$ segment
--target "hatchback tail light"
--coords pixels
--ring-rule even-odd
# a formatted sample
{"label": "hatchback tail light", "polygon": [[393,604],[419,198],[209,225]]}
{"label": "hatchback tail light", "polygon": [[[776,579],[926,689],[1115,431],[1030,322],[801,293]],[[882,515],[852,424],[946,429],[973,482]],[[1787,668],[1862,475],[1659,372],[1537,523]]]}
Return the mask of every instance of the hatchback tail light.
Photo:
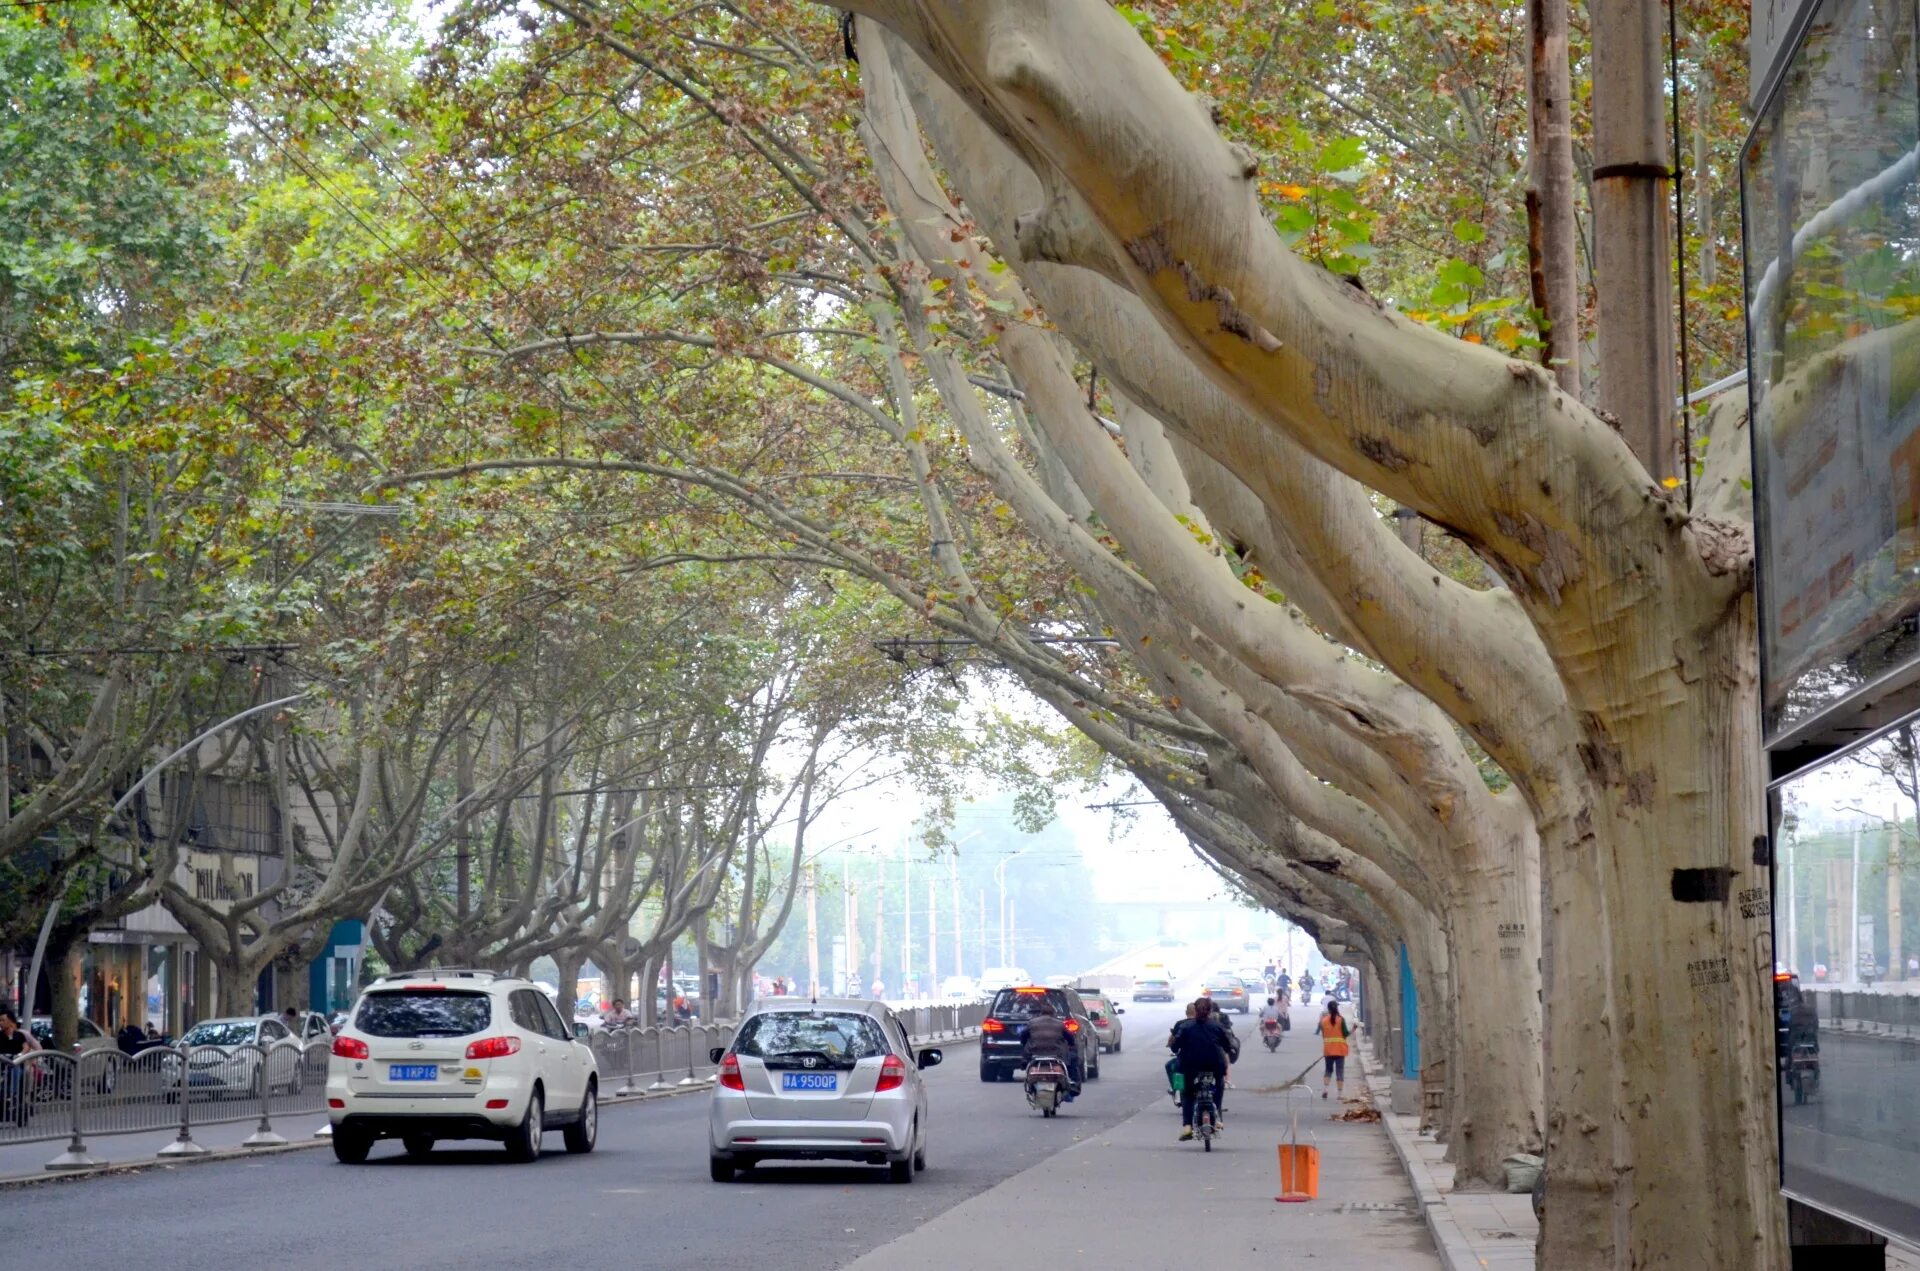
{"label": "hatchback tail light", "polygon": [[513,1036],[500,1036],[480,1040],[469,1044],[465,1053],[466,1058],[472,1060],[504,1058],[519,1053],[521,1046],[520,1040]]}
{"label": "hatchback tail light", "polygon": [[722,1059],[718,1072],[718,1084],[724,1089],[745,1092],[744,1080],[737,1056],[728,1053]]}
{"label": "hatchback tail light", "polygon": [[983,1020],[980,1026],[982,1033],[989,1034],[996,1034],[1004,1032],[1006,1027],[1000,1020],[989,1017]]}
{"label": "hatchback tail light", "polygon": [[1063,1026],[1064,1030],[1070,1034],[1075,1034],[1080,1030],[1081,1026],[1080,1021],[1070,1018],[1064,1021]]}
{"label": "hatchback tail light", "polygon": [[900,1088],[904,1083],[907,1069],[904,1061],[898,1056],[890,1054],[884,1059],[876,1086],[876,1093]]}
{"label": "hatchback tail light", "polygon": [[355,1038],[343,1036],[333,1038],[331,1049],[332,1056],[363,1060],[369,1058],[369,1048],[365,1042]]}

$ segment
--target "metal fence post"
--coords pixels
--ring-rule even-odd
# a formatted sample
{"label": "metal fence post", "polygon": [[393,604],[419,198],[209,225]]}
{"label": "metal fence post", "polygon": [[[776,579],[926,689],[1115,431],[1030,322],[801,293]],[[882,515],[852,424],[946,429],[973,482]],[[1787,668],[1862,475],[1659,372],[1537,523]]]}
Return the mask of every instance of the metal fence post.
{"label": "metal fence post", "polygon": [[654,1030],[655,1058],[658,1066],[655,1070],[655,1079],[648,1087],[649,1092],[671,1091],[675,1087],[665,1079],[666,1066],[665,1045],[668,1030],[656,1024]]}
{"label": "metal fence post", "polygon": [[65,1056],[59,1057],[69,1060],[69,1091],[71,1110],[71,1135],[69,1144],[63,1152],[43,1167],[50,1171],[69,1171],[96,1168],[100,1163],[89,1156],[82,1135],[81,1114],[81,1081],[78,1060]]}
{"label": "metal fence post", "polygon": [[700,1079],[695,1075],[694,1066],[694,1029],[690,1026],[684,1030],[685,1036],[687,1060],[687,1074],[677,1085],[681,1087],[702,1084]]}
{"label": "metal fence post", "polygon": [[270,1102],[273,1084],[270,1069],[271,1049],[263,1045],[259,1048],[259,1064],[257,1069],[260,1091],[261,1116],[258,1127],[241,1145],[247,1148],[284,1146],[287,1140],[272,1129],[270,1121]]}
{"label": "metal fence post", "polygon": [[626,1059],[626,1074],[621,1086],[614,1092],[616,1096],[631,1096],[643,1093],[642,1089],[635,1083],[633,1034],[636,1030],[629,1026],[621,1030],[624,1035]]}
{"label": "metal fence post", "polygon": [[174,1052],[179,1058],[179,1086],[177,1096],[181,1111],[178,1136],[174,1142],[161,1149],[156,1155],[162,1158],[195,1157],[208,1154],[209,1150],[192,1139],[190,1128],[190,1104],[189,1067],[186,1047],[178,1047]]}

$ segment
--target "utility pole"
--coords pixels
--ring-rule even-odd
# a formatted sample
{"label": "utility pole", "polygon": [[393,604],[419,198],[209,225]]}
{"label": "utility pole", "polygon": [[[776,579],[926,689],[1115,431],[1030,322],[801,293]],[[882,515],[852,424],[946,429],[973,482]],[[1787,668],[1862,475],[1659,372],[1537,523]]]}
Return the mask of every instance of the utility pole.
{"label": "utility pole", "polygon": [[808,862],[805,886],[807,908],[809,997],[816,1000],[819,995],[819,965],[817,887],[814,863]]}
{"label": "utility pole", "polygon": [[999,896],[1000,942],[1000,966],[1011,966],[1008,936],[1008,902],[1005,884],[1005,869],[1011,862],[1034,850],[1030,848],[1017,851],[1001,859],[996,866],[995,873]]}
{"label": "utility pole", "polygon": [[988,954],[987,949],[987,929],[985,925],[985,910],[986,893],[984,888],[978,892],[978,933],[980,962],[983,976],[985,971]]}
{"label": "utility pole", "polygon": [[1887,969],[1889,978],[1903,981],[1906,977],[1901,942],[1901,885],[1902,833],[1899,805],[1895,803],[1891,825],[1892,835],[1887,856],[1887,885],[1889,962]]}
{"label": "utility pole", "polygon": [[[1017,941],[1013,937],[1013,929],[1017,912],[1017,896],[1008,901],[1008,928],[1004,936],[1012,952],[1017,952]],[[1005,956],[1012,956],[1008,952]],[[1013,965],[1009,960],[1008,965]]]}
{"label": "utility pole", "polygon": [[874,899],[875,942],[873,950],[873,976],[867,988],[871,994],[874,984],[884,984],[884,961],[883,957],[885,920],[884,915],[885,871],[885,859],[879,861],[879,879]]}
{"label": "utility pole", "polygon": [[[1789,834],[1782,848],[1781,865],[1782,878],[1786,896],[1787,952],[1786,965],[1788,970],[1798,972],[1801,968],[1797,932],[1797,911],[1794,862],[1794,836]],[[1811,969],[1809,965],[1806,974],[1807,982],[1811,983]]]}
{"label": "utility pole", "polygon": [[957,850],[949,853],[948,862],[950,910],[953,932],[953,968],[956,975],[964,975],[963,925],[960,908]]}
{"label": "utility pole", "polygon": [[1678,392],[1675,370],[1673,253],[1668,125],[1660,53],[1664,43],[1664,9],[1658,0],[1610,0],[1591,7],[1593,166],[1591,171],[1599,364],[1603,367],[1599,405],[1617,419],[1622,436],[1656,482],[1676,475],[1694,456],[1678,456],[1674,409]]}
{"label": "utility pole", "polygon": [[940,980],[938,966],[937,897],[937,885],[934,879],[929,879],[927,885],[928,904],[927,909],[927,935],[929,952],[928,965],[929,986],[928,996],[938,996]]}
{"label": "utility pole", "polygon": [[899,988],[904,997],[913,977],[913,938],[911,914],[912,883],[911,876],[911,847],[903,853],[903,892],[902,915],[903,930],[902,949],[902,980]]}
{"label": "utility pole", "polygon": [[1850,874],[1850,966],[1847,978],[1854,981],[1859,979],[1859,878],[1862,830],[1857,823],[1852,838],[1852,862]]}

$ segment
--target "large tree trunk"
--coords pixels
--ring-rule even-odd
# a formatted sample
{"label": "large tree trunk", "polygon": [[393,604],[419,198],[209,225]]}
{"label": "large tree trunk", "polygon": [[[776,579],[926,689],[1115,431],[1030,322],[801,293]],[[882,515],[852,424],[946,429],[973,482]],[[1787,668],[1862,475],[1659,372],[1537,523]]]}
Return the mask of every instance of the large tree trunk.
{"label": "large tree trunk", "polygon": [[[84,933],[64,934],[56,931],[50,938],[45,960],[51,993],[50,1010],[56,1048],[71,1055],[78,1036],[80,990],[83,967]],[[29,1002],[37,990],[37,986],[28,985]]]}
{"label": "large tree trunk", "polygon": [[1556,933],[1556,969],[1604,957],[1619,996],[1607,1018],[1555,1028],[1555,1068],[1590,1065],[1606,1073],[1605,1099],[1557,1109],[1556,1144],[1587,1135],[1601,1142],[1602,1171],[1570,1178],[1563,1158],[1554,1154],[1555,1190],[1541,1244],[1541,1266],[1755,1268],[1785,1266],[1784,1212],[1772,1170],[1755,1166],[1777,1159],[1775,1081],[1771,1060],[1770,941],[1765,918],[1740,918],[1735,893],[1767,885],[1753,847],[1765,831],[1751,594],[1701,637],[1674,630],[1669,616],[1650,606],[1622,616],[1635,634],[1633,674],[1572,682],[1599,794],[1591,813],[1600,892],[1597,906],[1555,903],[1561,927]]}

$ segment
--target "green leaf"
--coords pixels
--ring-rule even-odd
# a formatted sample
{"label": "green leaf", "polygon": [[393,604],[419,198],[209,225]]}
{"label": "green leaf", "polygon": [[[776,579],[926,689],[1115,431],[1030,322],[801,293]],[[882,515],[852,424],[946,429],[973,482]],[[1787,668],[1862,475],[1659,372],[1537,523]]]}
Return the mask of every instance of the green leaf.
{"label": "green leaf", "polygon": [[1365,145],[1358,137],[1343,137],[1335,140],[1322,149],[1317,164],[1322,171],[1337,174],[1359,167],[1365,159]]}
{"label": "green leaf", "polygon": [[1452,227],[1453,234],[1460,242],[1468,244],[1476,244],[1484,241],[1487,235],[1485,229],[1477,223],[1466,219],[1456,220]]}

